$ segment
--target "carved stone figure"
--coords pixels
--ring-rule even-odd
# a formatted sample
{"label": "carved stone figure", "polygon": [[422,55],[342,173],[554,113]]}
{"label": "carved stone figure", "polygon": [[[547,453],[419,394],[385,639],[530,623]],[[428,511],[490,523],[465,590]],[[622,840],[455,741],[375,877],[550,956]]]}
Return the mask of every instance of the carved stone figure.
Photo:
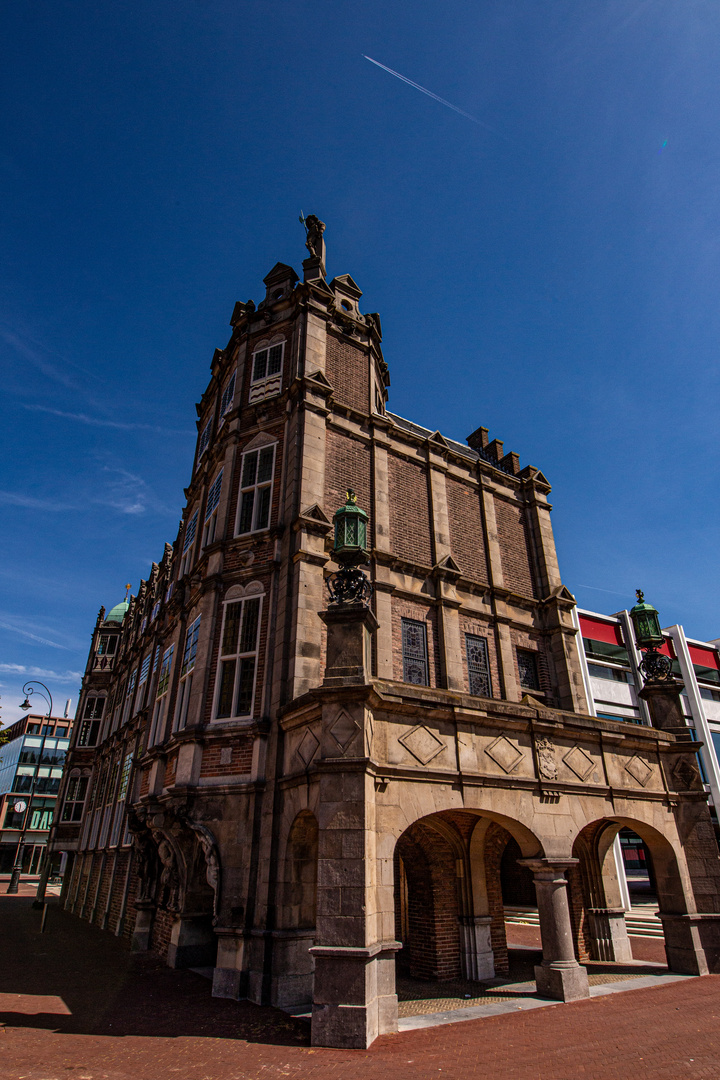
{"label": "carved stone figure", "polygon": [[141,903],[153,901],[157,882],[157,851],[148,830],[134,832],[133,839],[133,844],[135,855],[135,863],[138,880],[137,901]]}
{"label": "carved stone figure", "polygon": [[536,746],[538,761],[538,769],[540,778],[544,780],[556,780],[558,773],[554,745],[550,739],[546,737],[541,737],[536,740]]}
{"label": "carved stone figure", "polygon": [[306,245],[310,255],[322,259],[324,254],[323,249],[324,248],[323,235],[326,225],[315,215],[309,215],[305,220],[305,225],[307,234]]}
{"label": "carved stone figure", "polygon": [[170,911],[180,911],[180,881],[175,852],[169,842],[160,834],[158,841],[157,853],[162,867],[159,884],[158,905]]}

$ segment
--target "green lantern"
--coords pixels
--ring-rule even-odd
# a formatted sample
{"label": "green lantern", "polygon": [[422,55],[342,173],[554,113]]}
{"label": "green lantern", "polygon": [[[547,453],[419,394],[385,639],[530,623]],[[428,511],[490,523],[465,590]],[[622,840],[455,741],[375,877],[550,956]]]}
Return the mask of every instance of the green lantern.
{"label": "green lantern", "polygon": [[335,529],[334,540],[334,553],[338,561],[346,565],[357,565],[367,560],[367,530],[368,514],[357,505],[356,496],[352,490],[348,490],[346,503],[335,512],[333,519]]}
{"label": "green lantern", "polygon": [[657,610],[650,604],[644,603],[644,594],[639,588],[636,592],[638,602],[631,610],[629,614],[633,622],[637,643],[641,650],[654,650],[663,645],[664,640]]}

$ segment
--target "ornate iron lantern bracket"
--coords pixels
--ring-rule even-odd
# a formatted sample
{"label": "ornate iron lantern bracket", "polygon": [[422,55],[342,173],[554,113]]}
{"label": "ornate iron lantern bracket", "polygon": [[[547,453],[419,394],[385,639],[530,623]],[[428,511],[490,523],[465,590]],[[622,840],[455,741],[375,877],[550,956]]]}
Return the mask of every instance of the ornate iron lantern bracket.
{"label": "ornate iron lantern bracket", "polygon": [[373,591],[370,581],[359,567],[368,563],[367,540],[367,513],[358,506],[354,491],[348,488],[346,503],[335,512],[333,519],[335,529],[334,538],[334,554],[340,564],[340,569],[328,578],[327,584],[331,605],[366,603]]}
{"label": "ornate iron lantern bracket", "polygon": [[668,682],[672,676],[672,661],[670,657],[659,652],[658,647],[664,645],[664,640],[657,611],[652,605],[645,603],[642,590],[636,589],[637,603],[629,613],[633,622],[637,644],[644,654],[639,667],[648,682]]}

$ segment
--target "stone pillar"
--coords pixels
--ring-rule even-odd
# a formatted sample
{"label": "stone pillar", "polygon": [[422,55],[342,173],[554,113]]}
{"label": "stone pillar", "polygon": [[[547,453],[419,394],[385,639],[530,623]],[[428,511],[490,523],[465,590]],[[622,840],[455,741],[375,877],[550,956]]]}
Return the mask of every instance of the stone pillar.
{"label": "stone pillar", "polygon": [[367,1048],[379,1034],[397,1032],[398,1007],[395,989],[395,954],[401,947],[399,942],[376,942],[369,946],[315,946],[309,950],[315,961],[311,1040],[313,1045],[343,1048]]}
{"label": "stone pillar", "polygon": [[632,950],[627,931],[624,908],[606,908],[586,908],[589,919],[590,933],[593,943],[594,959],[612,962],[622,963],[633,960]]}
{"label": "stone pillar", "polygon": [[371,642],[370,635],[378,626],[378,622],[371,610],[363,603],[330,605],[326,610],[318,612],[320,618],[328,627],[326,668],[323,686],[363,685],[369,681],[371,670]]}
{"label": "stone pillar", "polygon": [[495,975],[494,955],[491,942],[491,930],[492,916],[472,916],[459,919],[462,970],[464,978],[474,981],[481,981],[493,979]]}
{"label": "stone pillar", "polygon": [[579,859],[552,859],[536,858],[519,860],[520,865],[528,866],[533,872],[538,906],[543,952],[542,965],[535,968],[537,991],[540,996],[563,1001],[570,1001],[589,997],[588,972],[576,961],[567,892],[566,870],[578,864]]}
{"label": "stone pillar", "polygon": [[216,964],[213,976],[212,991],[212,997],[237,999],[242,996],[245,989],[243,967],[245,936],[242,929],[235,927],[215,927],[215,933],[218,939]]}
{"label": "stone pillar", "polygon": [[215,966],[217,952],[216,941],[210,918],[206,913],[184,913],[177,916],[171,930],[171,937],[167,955],[168,967],[177,968]]}
{"label": "stone pillar", "polygon": [[131,940],[131,952],[147,951],[149,949],[155,906],[154,902],[138,901],[136,904],[136,912],[135,925]]}

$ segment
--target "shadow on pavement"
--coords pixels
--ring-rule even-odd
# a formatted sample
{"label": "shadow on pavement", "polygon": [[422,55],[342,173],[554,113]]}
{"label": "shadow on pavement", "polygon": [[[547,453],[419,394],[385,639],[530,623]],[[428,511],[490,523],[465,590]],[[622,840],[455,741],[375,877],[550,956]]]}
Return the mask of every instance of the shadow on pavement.
{"label": "shadow on pavement", "polygon": [[0,1023],[17,1028],[39,1028],[61,1033],[119,1036],[185,1037],[196,1036],[289,1046],[309,1045],[309,1024],[272,1008],[246,1002],[212,998],[208,980],[192,972],[173,970],[148,954],[130,954],[125,943],[65,912],[56,900],[49,903],[45,934],[39,932],[41,912],[32,909],[32,897],[0,896],[0,924],[3,930],[2,959],[0,966]]}

